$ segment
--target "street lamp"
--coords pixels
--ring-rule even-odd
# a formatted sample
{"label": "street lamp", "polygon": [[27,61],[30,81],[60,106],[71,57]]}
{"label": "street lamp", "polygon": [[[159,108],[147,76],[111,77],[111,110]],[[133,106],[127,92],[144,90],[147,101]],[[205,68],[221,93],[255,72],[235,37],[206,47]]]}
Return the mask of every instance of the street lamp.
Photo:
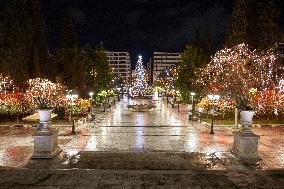
{"label": "street lamp", "polygon": [[194,100],[194,96],[197,94],[194,92],[192,92],[190,93],[192,101],[192,106],[191,111],[192,109],[191,121],[193,121],[193,119],[195,111]]}
{"label": "street lamp", "polygon": [[117,86],[118,94],[118,101],[120,101],[120,89],[122,88],[118,87]]}
{"label": "street lamp", "polygon": [[178,91],[176,91],[176,100],[178,108],[178,112],[180,112],[179,108],[180,100],[180,92]]}
{"label": "street lamp", "polygon": [[211,128],[210,134],[214,134],[213,128],[214,114],[214,107],[215,109],[214,105],[215,101],[218,101],[220,97],[219,95],[210,94],[209,93],[208,98],[213,101],[212,113],[212,117]]}
{"label": "street lamp", "polygon": [[89,92],[90,98],[90,106],[91,106],[90,110],[90,114],[92,114],[92,99],[94,94],[95,93],[91,91]]}
{"label": "street lamp", "polygon": [[89,92],[89,93],[91,100],[94,94],[94,92]]}
{"label": "street lamp", "polygon": [[122,99],[124,99],[124,83],[121,83],[121,87]]}
{"label": "street lamp", "polygon": [[172,95],[173,93],[172,97],[173,96],[171,99],[172,108],[174,108],[175,98],[175,90],[172,90]]}
{"label": "street lamp", "polygon": [[71,100],[71,110],[69,119],[71,123],[72,121],[72,129],[71,134],[75,134],[75,125],[74,120],[72,120],[73,109],[72,105],[73,107],[74,100],[78,98],[78,93],[74,90],[68,90],[66,96],[66,97],[70,102]]}

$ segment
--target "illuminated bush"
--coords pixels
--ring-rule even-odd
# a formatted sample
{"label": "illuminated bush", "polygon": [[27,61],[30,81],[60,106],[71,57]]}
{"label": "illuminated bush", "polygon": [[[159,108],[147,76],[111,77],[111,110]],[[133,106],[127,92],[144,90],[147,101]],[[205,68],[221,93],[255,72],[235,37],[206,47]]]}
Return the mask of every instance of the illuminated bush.
{"label": "illuminated bush", "polygon": [[28,80],[27,84],[28,86],[26,93],[30,95],[34,99],[31,99],[33,105],[36,107],[36,98],[40,97],[44,99],[48,99],[50,103],[51,106],[55,108],[57,107],[64,106],[66,102],[64,94],[64,88],[61,84],[52,82],[47,79],[35,78],[37,79],[32,79]]}

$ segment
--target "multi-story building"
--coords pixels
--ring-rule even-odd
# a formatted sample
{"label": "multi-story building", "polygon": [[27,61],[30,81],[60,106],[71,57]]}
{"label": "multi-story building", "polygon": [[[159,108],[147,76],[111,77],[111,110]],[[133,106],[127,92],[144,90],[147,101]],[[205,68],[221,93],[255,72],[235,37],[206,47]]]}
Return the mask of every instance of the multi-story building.
{"label": "multi-story building", "polygon": [[155,78],[162,72],[172,67],[179,65],[181,61],[181,58],[180,53],[162,52],[154,52],[152,57],[151,58],[151,64],[153,68],[151,69],[152,71],[151,76],[152,74],[152,78],[151,82],[154,82]]}
{"label": "multi-story building", "polygon": [[106,53],[108,62],[112,69],[114,74],[118,76],[123,79],[126,83],[130,83],[131,71],[131,65],[130,56],[129,52],[113,52],[107,51]]}

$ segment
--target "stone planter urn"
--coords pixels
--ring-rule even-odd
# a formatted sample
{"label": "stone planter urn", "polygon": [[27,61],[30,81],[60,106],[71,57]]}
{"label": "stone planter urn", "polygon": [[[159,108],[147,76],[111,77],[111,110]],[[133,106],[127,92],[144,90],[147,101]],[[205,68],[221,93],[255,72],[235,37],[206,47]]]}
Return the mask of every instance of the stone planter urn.
{"label": "stone planter urn", "polygon": [[47,122],[51,120],[51,114],[53,110],[54,109],[38,109],[37,111],[39,115],[39,118],[40,122]]}
{"label": "stone planter urn", "polygon": [[252,119],[255,112],[253,111],[241,111],[240,114],[240,122],[244,127],[245,125],[245,128],[249,126],[251,126],[252,122]]}
{"label": "stone planter urn", "polygon": [[39,109],[37,110],[39,117],[39,130],[41,131],[45,131],[50,130],[51,120],[51,116],[53,109],[49,108],[51,109]]}

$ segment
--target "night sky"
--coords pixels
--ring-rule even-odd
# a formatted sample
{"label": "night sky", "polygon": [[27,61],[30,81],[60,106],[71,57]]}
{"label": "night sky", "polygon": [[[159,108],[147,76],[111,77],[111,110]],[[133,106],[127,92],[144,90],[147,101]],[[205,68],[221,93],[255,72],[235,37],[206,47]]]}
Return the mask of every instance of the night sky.
{"label": "night sky", "polygon": [[[41,4],[46,24],[46,31],[48,43],[51,52],[57,48],[61,40],[62,34],[62,21],[65,10],[71,11],[76,24],[76,31],[81,44],[83,45],[87,43],[94,44],[102,41],[107,50],[129,51],[135,56],[140,53],[145,56],[149,56],[153,50],[180,51],[185,47],[185,44],[189,43],[193,40],[197,27],[202,32],[209,29],[213,31],[214,43],[216,49],[221,48],[223,43],[226,29],[233,8],[234,0],[228,0],[158,0],[68,0],[42,0]],[[278,9],[283,9],[280,19],[283,20],[284,4],[282,0],[275,0],[275,4]],[[0,0],[4,2],[9,0]]]}

